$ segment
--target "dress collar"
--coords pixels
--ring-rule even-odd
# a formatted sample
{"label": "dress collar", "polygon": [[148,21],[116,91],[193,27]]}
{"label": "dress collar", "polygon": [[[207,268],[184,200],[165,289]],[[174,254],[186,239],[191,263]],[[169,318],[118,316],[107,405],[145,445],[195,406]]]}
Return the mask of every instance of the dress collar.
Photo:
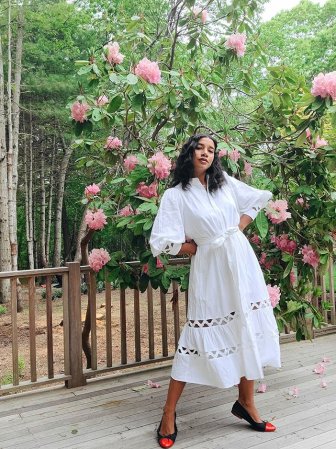
{"label": "dress collar", "polygon": [[[203,189],[205,188],[205,187],[201,182],[198,177],[192,177],[194,178],[190,178],[190,184],[194,186],[199,187]],[[208,190],[208,175],[205,176],[206,181],[206,190]]]}

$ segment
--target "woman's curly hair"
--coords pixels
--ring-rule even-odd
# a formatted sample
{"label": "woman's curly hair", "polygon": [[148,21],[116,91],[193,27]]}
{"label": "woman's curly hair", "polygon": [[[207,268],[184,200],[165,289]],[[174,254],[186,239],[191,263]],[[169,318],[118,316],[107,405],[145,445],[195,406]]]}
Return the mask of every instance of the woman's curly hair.
{"label": "woman's curly hair", "polygon": [[190,180],[194,175],[193,156],[198,143],[201,138],[209,138],[214,142],[215,146],[214,160],[210,167],[207,169],[206,173],[208,177],[208,188],[210,192],[214,192],[225,183],[225,179],[222,167],[219,158],[217,150],[217,141],[212,136],[204,134],[197,134],[192,136],[185,142],[177,159],[175,168],[173,172],[173,178],[171,184],[171,188],[181,183],[184,191],[190,186]]}

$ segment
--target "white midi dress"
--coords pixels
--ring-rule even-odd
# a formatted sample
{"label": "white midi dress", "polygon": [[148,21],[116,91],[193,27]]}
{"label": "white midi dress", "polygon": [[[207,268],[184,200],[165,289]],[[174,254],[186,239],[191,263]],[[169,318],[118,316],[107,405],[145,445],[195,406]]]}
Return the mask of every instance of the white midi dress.
{"label": "white midi dress", "polygon": [[251,380],[263,379],[263,366],[281,367],[279,333],[263,275],[256,256],[248,240],[238,227],[241,215],[245,214],[254,219],[272,196],[271,192],[254,188],[224,173],[226,183],[215,192],[211,193],[201,183],[197,177],[191,179],[189,189],[184,191],[180,184],[164,192],[153,226],[149,243],[154,256],[164,253],[176,255],[187,238],[192,239],[198,244],[196,255],[191,258],[189,283],[187,320],[182,330],[173,362],[171,376],[176,380],[225,388],[238,384],[242,375]]}

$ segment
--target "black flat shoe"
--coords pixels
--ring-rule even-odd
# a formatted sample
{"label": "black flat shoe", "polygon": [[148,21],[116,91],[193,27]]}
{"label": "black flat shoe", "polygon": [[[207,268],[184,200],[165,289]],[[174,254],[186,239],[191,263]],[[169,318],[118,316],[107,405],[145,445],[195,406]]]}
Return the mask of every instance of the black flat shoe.
{"label": "black flat shoe", "polygon": [[166,435],[164,436],[160,434],[161,425],[162,423],[162,418],[160,424],[157,430],[157,436],[158,442],[161,448],[170,448],[174,445],[176,438],[177,434],[176,417],[176,411],[175,413],[174,430],[174,434]]}
{"label": "black flat shoe", "polygon": [[276,428],[272,423],[264,421],[260,423],[259,422],[255,422],[245,408],[237,401],[236,401],[233,406],[231,412],[234,415],[240,419],[243,419],[247,421],[251,425],[254,430],[262,432],[272,432],[276,430]]}

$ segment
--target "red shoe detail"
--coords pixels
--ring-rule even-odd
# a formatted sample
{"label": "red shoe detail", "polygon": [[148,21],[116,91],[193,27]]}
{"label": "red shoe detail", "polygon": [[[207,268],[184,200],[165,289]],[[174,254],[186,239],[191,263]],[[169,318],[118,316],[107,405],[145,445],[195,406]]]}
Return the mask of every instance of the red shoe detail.
{"label": "red shoe detail", "polygon": [[272,432],[276,430],[276,428],[272,423],[268,422],[266,422],[265,427],[265,432]]}
{"label": "red shoe detail", "polygon": [[159,445],[163,448],[169,448],[173,446],[174,445],[174,441],[168,438],[164,437],[159,439]]}

